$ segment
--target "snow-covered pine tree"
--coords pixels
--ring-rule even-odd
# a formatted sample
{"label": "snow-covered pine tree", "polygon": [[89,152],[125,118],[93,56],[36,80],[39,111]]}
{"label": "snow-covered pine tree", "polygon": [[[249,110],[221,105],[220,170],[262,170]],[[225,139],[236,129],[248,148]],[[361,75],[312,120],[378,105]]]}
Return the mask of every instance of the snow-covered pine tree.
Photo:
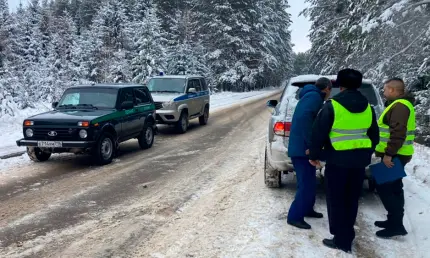
{"label": "snow-covered pine tree", "polygon": [[97,64],[98,62],[97,72],[95,77],[96,81],[111,81],[118,82],[131,80],[131,74],[129,64],[130,57],[129,52],[131,45],[130,40],[132,31],[130,27],[129,19],[125,14],[126,10],[124,1],[112,0],[106,0],[101,7],[91,26],[91,35],[101,42],[102,46],[100,50],[97,50]]}
{"label": "snow-covered pine tree", "polygon": [[9,38],[9,31],[11,24],[11,18],[9,13],[9,9],[7,0],[0,0],[0,77],[5,72],[6,58],[7,60],[9,54],[8,52],[9,42],[8,44]]}
{"label": "snow-covered pine tree", "polygon": [[156,14],[156,7],[153,0],[146,0],[144,1],[136,1],[133,13],[132,12],[133,18],[131,21],[131,27],[133,28],[133,32],[131,40],[133,43],[133,51],[134,55],[131,62],[132,76],[134,82],[143,83],[148,77],[165,70],[166,43],[166,39],[164,39],[161,30],[161,23]]}

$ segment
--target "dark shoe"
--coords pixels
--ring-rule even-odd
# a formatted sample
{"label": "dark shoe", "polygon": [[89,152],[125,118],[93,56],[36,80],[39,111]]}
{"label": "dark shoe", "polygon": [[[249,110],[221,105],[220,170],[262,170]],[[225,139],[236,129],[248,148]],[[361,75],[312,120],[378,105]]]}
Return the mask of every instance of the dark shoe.
{"label": "dark shoe", "polygon": [[347,253],[351,253],[351,247],[349,248],[340,247],[337,245],[335,243],[334,239],[325,239],[322,241],[325,246],[333,249],[338,249],[343,251]]}
{"label": "dark shoe", "polygon": [[310,213],[305,216],[305,217],[316,218],[323,218],[323,214],[315,211],[313,209]]}
{"label": "dark shoe", "polygon": [[381,230],[376,232],[376,236],[380,238],[388,239],[397,236],[404,236],[408,234],[408,233],[404,227],[403,226],[399,228],[389,228]]}
{"label": "dark shoe", "polygon": [[386,221],[375,221],[374,225],[380,228],[387,228],[389,227],[389,223],[386,219]]}
{"label": "dark shoe", "polygon": [[304,221],[287,221],[288,224],[296,227],[302,229],[311,229],[311,226],[307,223]]}

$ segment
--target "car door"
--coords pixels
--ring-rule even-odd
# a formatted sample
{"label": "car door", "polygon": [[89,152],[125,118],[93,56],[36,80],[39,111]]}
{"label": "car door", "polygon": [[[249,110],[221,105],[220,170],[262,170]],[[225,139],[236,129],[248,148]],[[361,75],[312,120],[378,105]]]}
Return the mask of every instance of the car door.
{"label": "car door", "polygon": [[[119,137],[122,141],[131,138],[135,133],[135,129],[136,131],[135,125],[133,125],[135,118],[135,109],[134,107],[131,109],[125,110],[121,110],[122,114],[120,121],[122,126],[120,137]],[[120,90],[119,103],[119,107],[121,107],[121,104],[126,101],[130,101],[134,103],[133,89],[131,88],[123,88]]]}
{"label": "car door", "polygon": [[197,90],[196,79],[189,79],[187,85],[187,102],[189,113],[190,116],[192,116],[198,113],[197,108],[196,101],[197,93],[192,93],[188,92],[190,88],[196,88],[196,92]]}
{"label": "car door", "polygon": [[196,79],[195,86],[197,94],[195,103],[196,107],[196,114],[201,114],[199,113],[203,112],[204,100],[204,96],[203,87],[201,84],[201,83],[200,79]]}
{"label": "car door", "polygon": [[151,100],[149,95],[149,91],[146,91],[144,87],[137,87],[139,88],[134,88],[135,107],[137,110],[136,116],[137,118],[135,121],[136,130],[139,134],[142,130],[145,122],[145,120],[152,111],[153,110],[150,106],[151,104]]}
{"label": "car door", "polygon": [[200,78],[200,82],[202,89],[200,98],[201,100],[201,112],[205,111],[204,110],[204,107],[205,105],[210,103],[210,95],[208,87],[206,82],[204,78]]}

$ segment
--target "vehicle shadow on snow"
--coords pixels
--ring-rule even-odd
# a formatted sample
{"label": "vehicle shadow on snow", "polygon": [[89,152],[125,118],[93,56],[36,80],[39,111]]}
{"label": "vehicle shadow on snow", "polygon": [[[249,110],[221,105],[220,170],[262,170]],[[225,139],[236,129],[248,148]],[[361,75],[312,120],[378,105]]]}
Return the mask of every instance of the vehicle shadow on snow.
{"label": "vehicle shadow on snow", "polygon": [[[181,135],[181,134],[177,132],[177,131],[173,125],[163,125],[159,124],[158,126],[157,124],[159,134],[156,136],[165,135]],[[195,131],[199,128],[204,128],[197,123],[199,122],[191,121],[189,123],[189,126],[186,133],[185,134]],[[209,125],[209,122],[208,123]]]}

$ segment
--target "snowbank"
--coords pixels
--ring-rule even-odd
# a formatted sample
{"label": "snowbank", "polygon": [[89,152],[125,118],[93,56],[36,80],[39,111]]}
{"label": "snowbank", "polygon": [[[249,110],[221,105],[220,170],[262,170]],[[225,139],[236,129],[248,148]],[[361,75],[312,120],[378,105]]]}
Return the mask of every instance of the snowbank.
{"label": "snowbank", "polygon": [[430,186],[430,148],[427,147],[419,144],[415,144],[415,153],[412,160],[406,167],[408,173],[407,174],[413,177],[421,183],[423,183],[429,186]]}
{"label": "snowbank", "polygon": [[28,108],[14,111],[15,115],[13,116],[5,115],[0,118],[0,156],[6,155],[14,152],[18,152],[24,150],[16,145],[16,140],[22,138],[22,126],[23,120],[30,116],[40,113],[48,111],[51,107],[50,103],[43,102],[41,103],[36,103],[34,108]]}

